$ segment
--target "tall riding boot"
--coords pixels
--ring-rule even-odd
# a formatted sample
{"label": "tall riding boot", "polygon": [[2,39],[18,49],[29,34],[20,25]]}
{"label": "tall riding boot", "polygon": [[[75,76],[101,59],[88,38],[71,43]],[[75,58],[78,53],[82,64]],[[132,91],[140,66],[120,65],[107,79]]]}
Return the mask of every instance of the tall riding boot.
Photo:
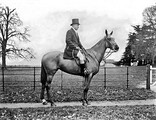
{"label": "tall riding boot", "polygon": [[87,75],[88,73],[88,71],[85,64],[80,64],[81,69],[81,73],[84,75]]}

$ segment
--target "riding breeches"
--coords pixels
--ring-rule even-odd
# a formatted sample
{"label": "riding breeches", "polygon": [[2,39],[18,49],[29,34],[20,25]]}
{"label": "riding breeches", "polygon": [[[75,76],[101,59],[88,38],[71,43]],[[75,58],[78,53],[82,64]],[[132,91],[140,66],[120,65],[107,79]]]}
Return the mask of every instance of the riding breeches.
{"label": "riding breeches", "polygon": [[85,59],[86,61],[84,54],[79,50],[77,54],[78,59],[79,57],[80,63],[81,64],[85,64]]}

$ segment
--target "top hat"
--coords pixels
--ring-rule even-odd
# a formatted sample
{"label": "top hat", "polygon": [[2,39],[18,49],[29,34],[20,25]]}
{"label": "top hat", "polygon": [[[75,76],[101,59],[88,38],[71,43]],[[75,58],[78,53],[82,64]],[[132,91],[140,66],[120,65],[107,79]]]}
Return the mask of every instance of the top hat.
{"label": "top hat", "polygon": [[79,19],[72,19],[72,22],[71,27],[74,23],[75,24],[81,25],[79,23]]}

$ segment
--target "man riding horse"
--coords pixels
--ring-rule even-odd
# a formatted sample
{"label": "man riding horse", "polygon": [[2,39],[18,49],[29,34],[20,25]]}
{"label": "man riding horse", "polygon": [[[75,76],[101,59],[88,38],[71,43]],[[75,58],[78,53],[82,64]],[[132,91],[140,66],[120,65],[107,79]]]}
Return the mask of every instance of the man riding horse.
{"label": "man riding horse", "polygon": [[81,72],[84,76],[85,75],[89,72],[88,71],[86,67],[86,55],[85,57],[86,52],[85,48],[82,45],[79,38],[78,31],[77,31],[79,28],[79,19],[72,19],[71,29],[67,31],[66,36],[66,47],[64,52],[64,56],[62,56],[66,59],[73,59],[78,58],[80,64]]}
{"label": "man riding horse", "polygon": [[[107,34],[92,47],[89,49],[85,50],[80,42],[79,38],[77,34],[77,31],[79,27],[79,23],[78,19],[73,19],[71,24],[72,28],[67,32],[66,41],[67,45],[64,53],[59,51],[54,51],[46,53],[42,58],[41,63],[41,83],[42,85],[40,98],[41,98],[43,104],[47,104],[47,101],[51,103],[51,106],[55,106],[54,102],[50,93],[51,83],[55,74],[58,70],[61,70],[67,73],[74,75],[83,76],[84,78],[83,86],[82,101],[82,105],[89,105],[88,101],[87,96],[91,81],[94,75],[98,73],[100,67],[100,63],[102,60],[107,48],[109,48],[116,53],[119,49],[118,45],[116,44],[115,39],[111,36],[113,32],[112,31],[109,35],[106,29],[105,32]],[[78,66],[76,62],[72,60],[67,60],[70,59],[76,58],[74,57],[78,57],[81,65],[80,65],[82,69]],[[44,94],[46,88],[47,94],[47,100],[44,99]],[[86,75],[86,65],[89,72]],[[87,61],[85,64],[85,57],[87,55]],[[67,58],[69,58],[68,59],[64,59]]]}

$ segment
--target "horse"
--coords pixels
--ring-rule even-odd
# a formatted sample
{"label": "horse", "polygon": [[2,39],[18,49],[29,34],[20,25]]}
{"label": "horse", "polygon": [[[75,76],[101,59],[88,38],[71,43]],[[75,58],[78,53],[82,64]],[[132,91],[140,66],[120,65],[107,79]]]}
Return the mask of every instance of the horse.
{"label": "horse", "polygon": [[[42,57],[41,64],[41,83],[42,85],[40,99],[41,99],[43,104],[47,104],[49,101],[51,104],[51,106],[55,106],[50,94],[50,89],[52,80],[55,74],[59,69],[67,73],[84,77],[83,88],[82,101],[82,105],[88,105],[90,104],[87,98],[87,94],[89,89],[90,83],[93,77],[93,76],[97,74],[99,70],[100,63],[102,60],[104,55],[107,48],[110,48],[113,52],[117,52],[119,49],[119,47],[115,41],[116,40],[112,37],[110,36],[113,34],[113,30],[109,35],[106,29],[105,31],[105,35],[106,34],[101,40],[92,47],[90,49],[86,49],[86,51],[88,55],[86,56],[88,61],[86,63],[87,68],[89,72],[87,75],[83,75],[79,66],[76,62],[75,60],[64,59],[63,56],[63,52],[57,51],[50,52],[46,54]],[[46,88],[47,94],[47,100],[44,99],[44,92]]]}

